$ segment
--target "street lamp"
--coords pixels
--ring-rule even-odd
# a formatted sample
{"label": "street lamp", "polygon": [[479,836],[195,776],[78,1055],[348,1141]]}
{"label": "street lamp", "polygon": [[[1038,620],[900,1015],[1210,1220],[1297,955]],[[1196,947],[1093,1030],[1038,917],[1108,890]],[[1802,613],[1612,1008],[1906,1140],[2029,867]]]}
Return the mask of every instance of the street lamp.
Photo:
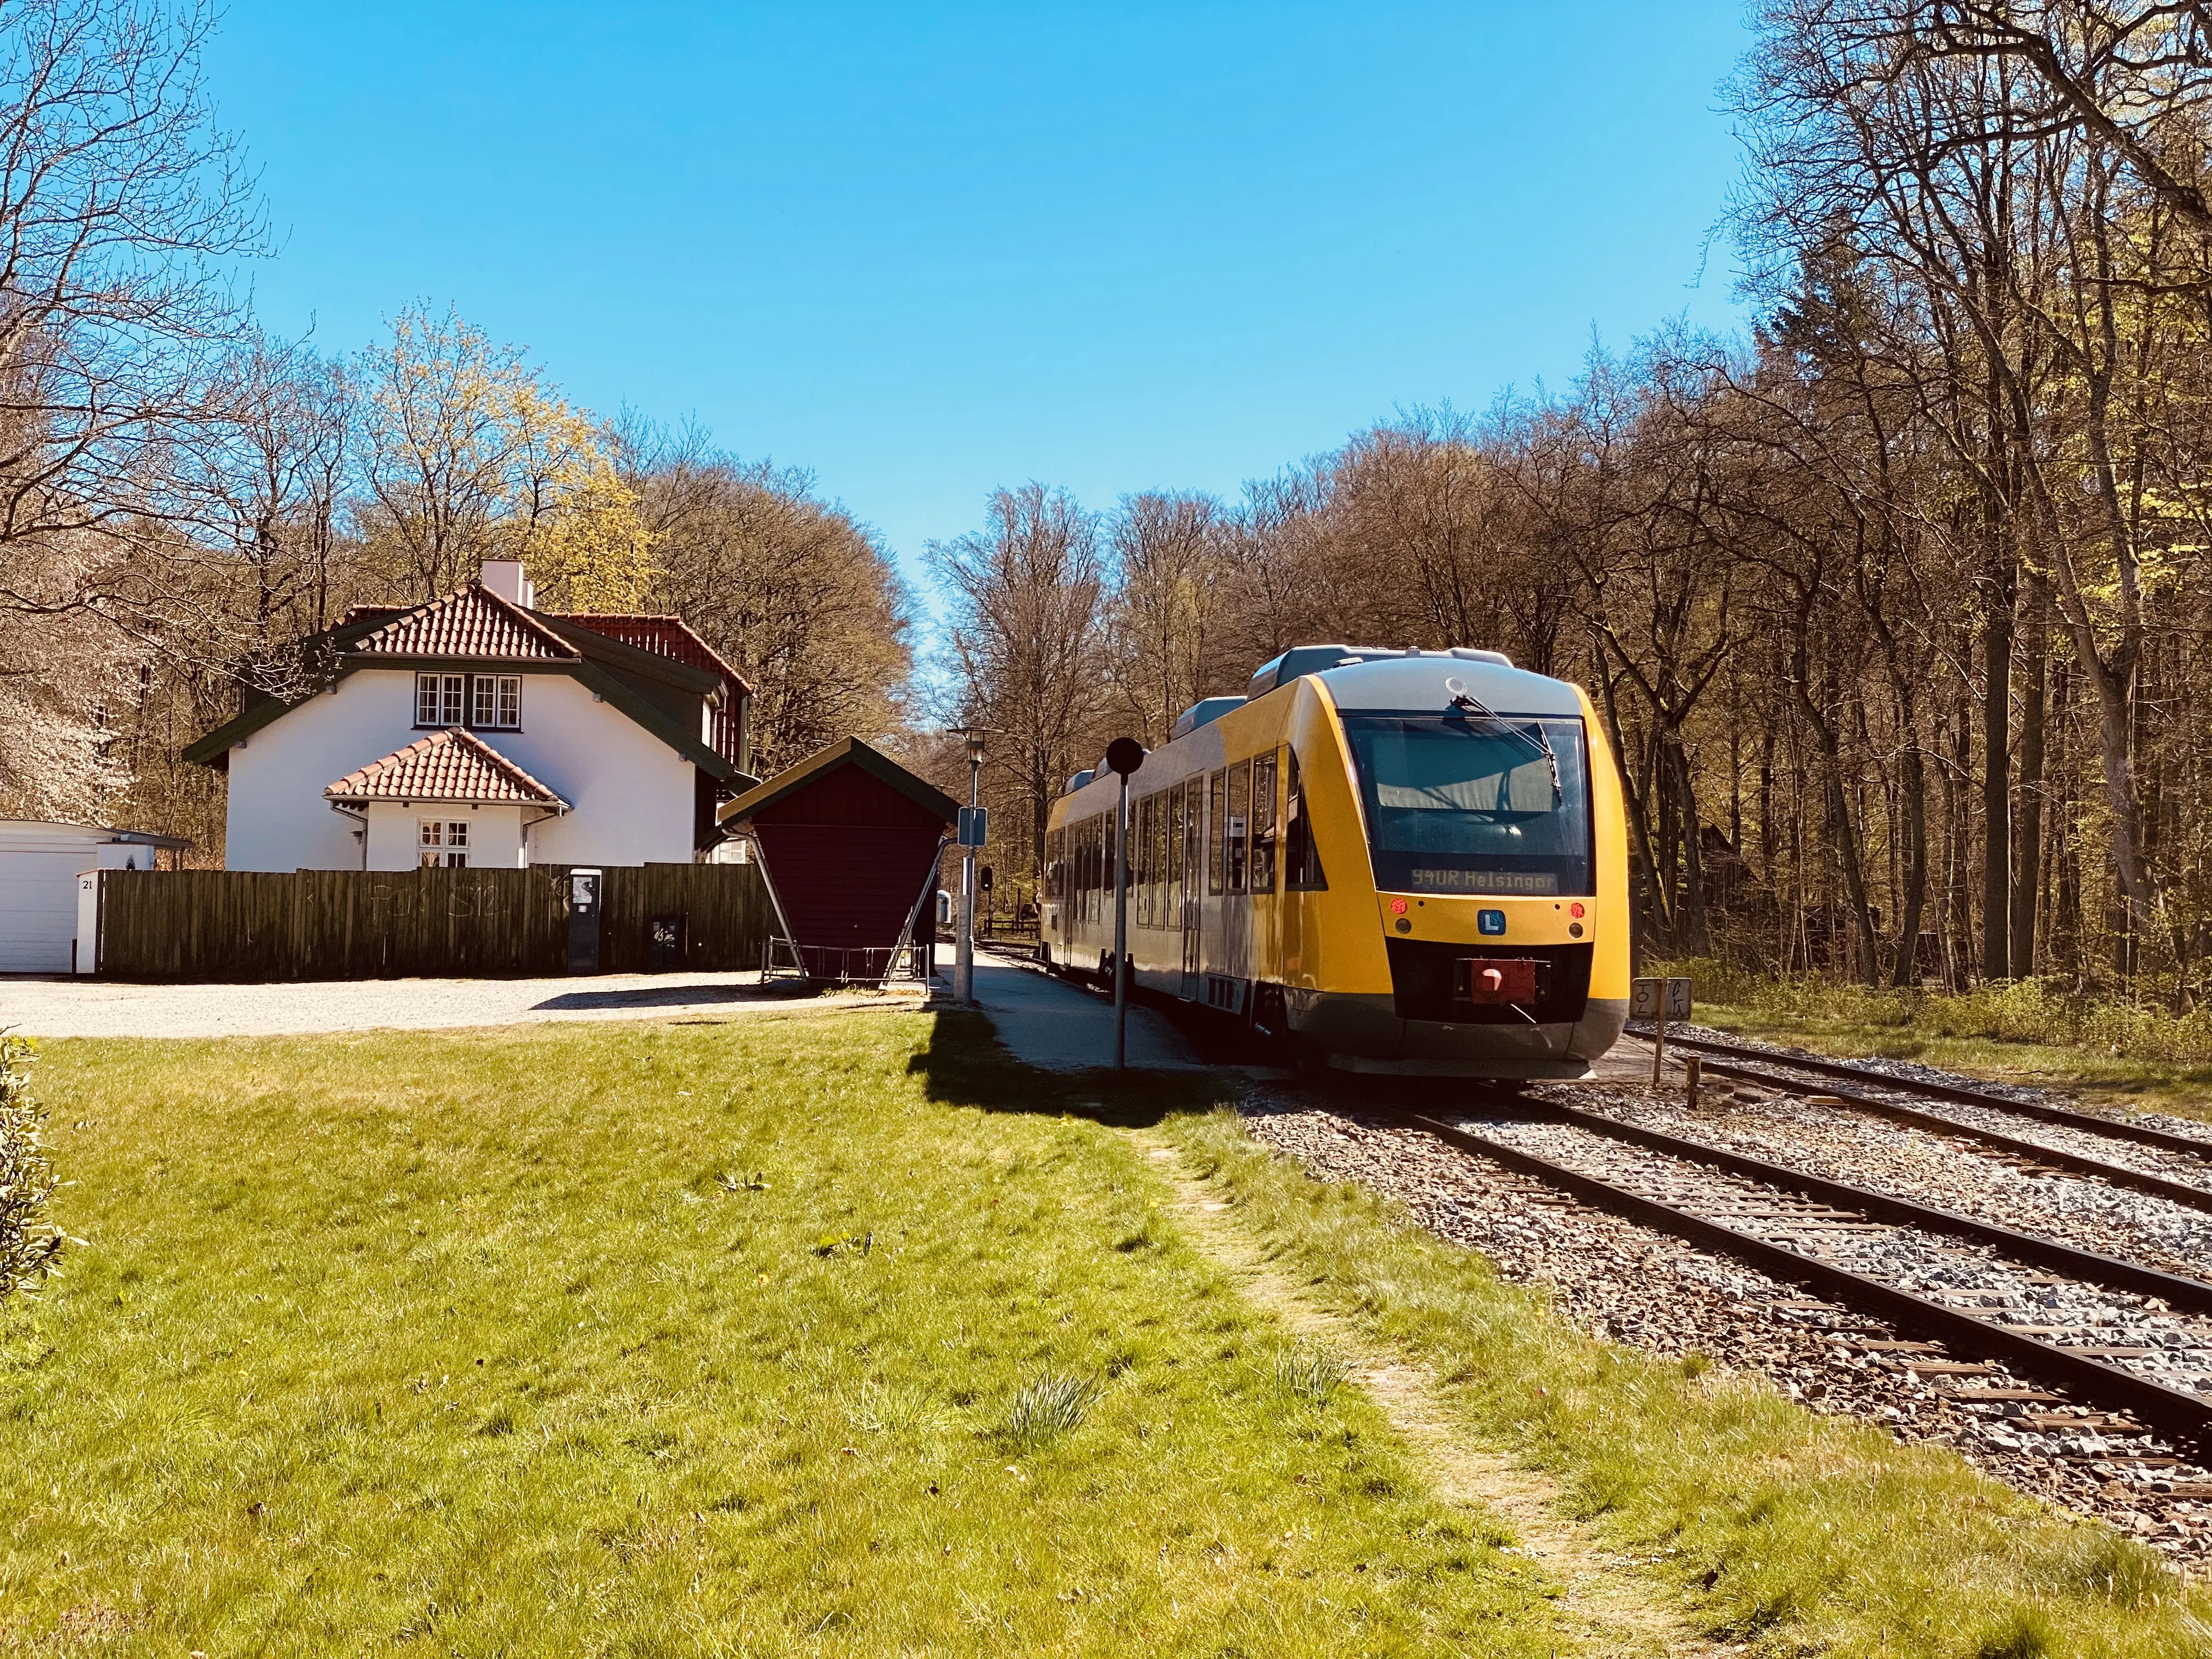
{"label": "street lamp", "polygon": [[956,945],[954,993],[956,1000],[963,1006],[973,1006],[975,914],[977,887],[975,856],[987,840],[986,816],[980,805],[980,770],[985,756],[987,728],[978,724],[951,728],[947,734],[963,738],[971,771],[969,804],[961,815],[958,840],[963,850],[961,908]]}

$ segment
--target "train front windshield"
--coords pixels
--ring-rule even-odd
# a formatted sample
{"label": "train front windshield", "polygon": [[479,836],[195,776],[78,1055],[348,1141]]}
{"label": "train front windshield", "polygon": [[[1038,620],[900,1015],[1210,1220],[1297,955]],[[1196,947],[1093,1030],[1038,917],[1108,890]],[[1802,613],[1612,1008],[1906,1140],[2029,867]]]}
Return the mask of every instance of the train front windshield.
{"label": "train front windshield", "polygon": [[1588,896],[1595,891],[1587,756],[1582,724],[1575,720],[1454,715],[1344,716],[1364,806],[1376,884],[1382,890],[1470,896]]}

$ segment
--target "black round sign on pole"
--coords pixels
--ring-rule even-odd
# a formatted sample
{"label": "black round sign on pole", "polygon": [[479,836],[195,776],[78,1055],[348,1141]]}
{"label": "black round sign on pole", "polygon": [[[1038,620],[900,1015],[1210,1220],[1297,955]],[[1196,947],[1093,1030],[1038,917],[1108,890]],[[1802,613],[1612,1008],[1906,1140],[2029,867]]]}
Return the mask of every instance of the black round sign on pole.
{"label": "black round sign on pole", "polygon": [[1128,779],[1146,760],[1147,751],[1139,741],[1126,736],[1110,741],[1105,751],[1106,766],[1121,777],[1114,837],[1114,949],[1115,1067],[1118,1070],[1126,1066],[1127,1006],[1128,985],[1127,913],[1129,871],[1127,851],[1129,821]]}

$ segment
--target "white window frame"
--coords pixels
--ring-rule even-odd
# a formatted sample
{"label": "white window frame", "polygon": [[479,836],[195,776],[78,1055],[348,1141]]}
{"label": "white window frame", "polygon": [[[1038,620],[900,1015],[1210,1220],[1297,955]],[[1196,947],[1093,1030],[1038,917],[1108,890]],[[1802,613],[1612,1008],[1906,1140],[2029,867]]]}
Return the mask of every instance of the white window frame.
{"label": "white window frame", "polygon": [[422,819],[418,821],[418,864],[424,867],[469,867],[470,821],[464,819]]}
{"label": "white window frame", "polygon": [[467,709],[469,678],[466,674],[426,672],[416,674],[416,729],[441,729],[465,726]]}
{"label": "white window frame", "polygon": [[471,726],[477,730],[520,730],[520,675],[474,675],[471,692]]}

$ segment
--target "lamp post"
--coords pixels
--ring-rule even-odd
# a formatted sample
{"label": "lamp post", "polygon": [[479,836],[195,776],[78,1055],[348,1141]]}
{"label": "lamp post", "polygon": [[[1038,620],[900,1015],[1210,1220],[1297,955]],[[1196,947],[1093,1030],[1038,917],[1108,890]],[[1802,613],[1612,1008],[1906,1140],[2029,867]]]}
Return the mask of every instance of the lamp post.
{"label": "lamp post", "polygon": [[971,772],[969,810],[963,813],[959,840],[963,848],[961,906],[956,945],[954,998],[963,1006],[975,1006],[973,980],[975,900],[977,888],[976,854],[985,838],[980,803],[980,770],[985,755],[986,727],[971,725],[951,729],[949,735],[959,735],[964,739]]}
{"label": "lamp post", "polygon": [[1126,1068],[1126,1018],[1129,974],[1127,961],[1127,917],[1128,877],[1129,777],[1141,766],[1147,752],[1135,739],[1125,737],[1112,741],[1106,750],[1106,764],[1120,776],[1115,836],[1115,939],[1114,962],[1115,1052],[1114,1065],[1116,1070]]}

